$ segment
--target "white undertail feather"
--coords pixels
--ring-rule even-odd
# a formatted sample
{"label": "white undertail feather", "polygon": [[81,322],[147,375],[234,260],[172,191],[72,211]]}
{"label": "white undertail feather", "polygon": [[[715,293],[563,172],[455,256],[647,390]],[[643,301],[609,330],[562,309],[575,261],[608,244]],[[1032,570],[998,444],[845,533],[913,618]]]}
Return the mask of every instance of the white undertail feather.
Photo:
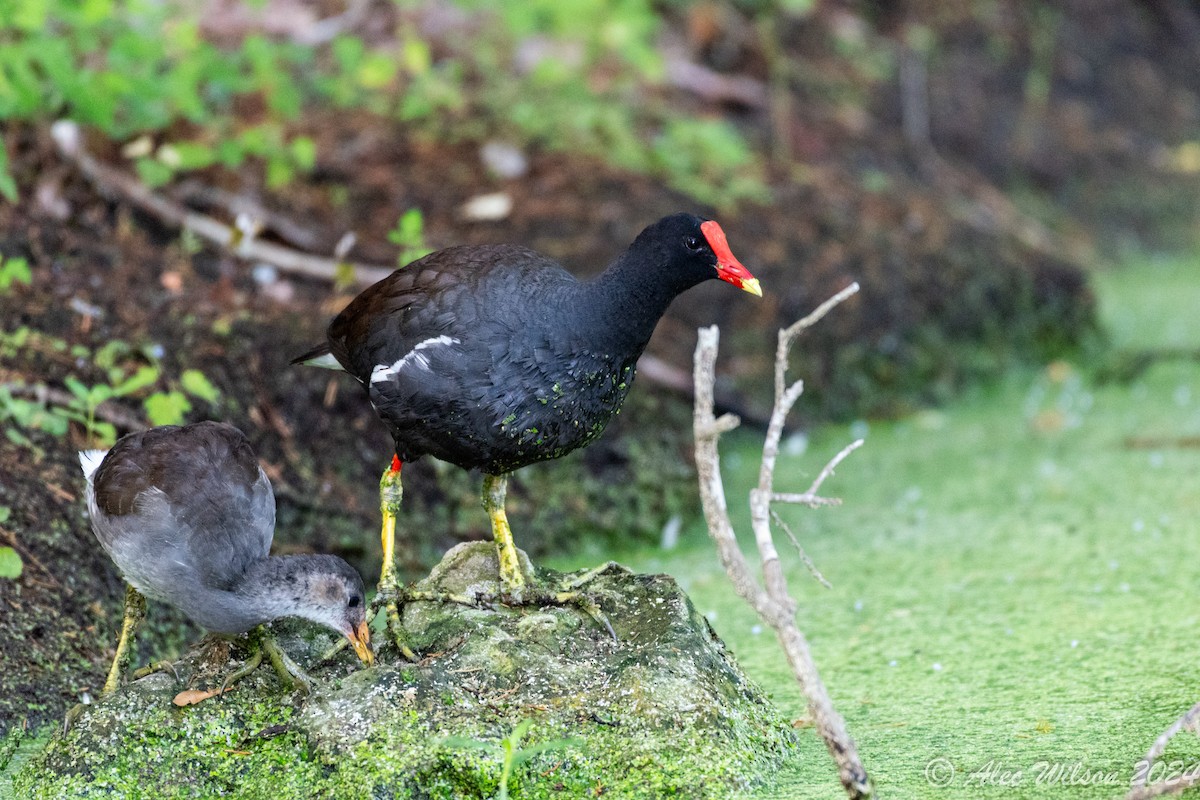
{"label": "white undertail feather", "polygon": [[78,452],[79,461],[84,474],[88,481],[90,483],[95,472],[101,462],[108,452],[107,450],[85,450]]}
{"label": "white undertail feather", "polygon": [[340,371],[344,369],[331,353],[326,353],[322,355],[306,361],[302,362],[304,366],[309,366],[336,370]]}

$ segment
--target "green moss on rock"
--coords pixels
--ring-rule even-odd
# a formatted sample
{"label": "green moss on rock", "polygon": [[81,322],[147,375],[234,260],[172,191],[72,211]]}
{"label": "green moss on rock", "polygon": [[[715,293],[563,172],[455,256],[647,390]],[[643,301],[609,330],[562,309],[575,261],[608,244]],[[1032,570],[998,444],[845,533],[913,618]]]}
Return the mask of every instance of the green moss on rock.
{"label": "green moss on rock", "polygon": [[[575,798],[599,793],[618,798],[717,797],[768,785],[770,776],[793,751],[796,738],[670,577],[633,575],[617,567],[587,584],[584,590],[598,602],[619,636],[615,642],[596,621],[570,607],[484,609],[426,602],[406,606],[404,622],[413,646],[425,657],[416,664],[389,664],[386,650],[376,668],[357,670],[348,658],[314,672],[318,687],[307,700],[285,694],[270,670],[259,670],[224,697],[181,710],[170,703],[182,680],[207,674],[200,652],[192,652],[177,667],[179,679],[165,672],[138,681],[85,713],[69,733],[57,736],[16,778],[18,797],[97,797],[118,794],[179,798],[230,795],[247,798],[490,798],[498,794],[505,757],[501,743],[526,719],[531,724],[520,745],[530,756],[516,761],[507,785],[513,798]],[[494,591],[495,553],[490,542],[456,546],[419,588],[448,592]],[[281,643],[308,665],[330,640],[286,623],[280,627]],[[563,579],[557,573],[538,572],[546,584]]]}

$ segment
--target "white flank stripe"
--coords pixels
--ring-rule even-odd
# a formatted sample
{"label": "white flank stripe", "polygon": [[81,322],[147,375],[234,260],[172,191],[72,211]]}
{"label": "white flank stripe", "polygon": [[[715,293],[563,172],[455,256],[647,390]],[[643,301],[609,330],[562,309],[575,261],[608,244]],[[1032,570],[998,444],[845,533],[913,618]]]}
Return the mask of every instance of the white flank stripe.
{"label": "white flank stripe", "polygon": [[454,345],[461,343],[459,339],[444,335],[419,342],[413,349],[391,365],[378,365],[373,369],[370,381],[372,384],[389,379],[398,373],[410,363],[415,363],[419,368],[429,369],[429,360],[427,356],[418,352],[431,347]]}
{"label": "white flank stripe", "polygon": [[107,453],[107,450],[86,450],[78,452],[79,461],[86,478],[90,481],[94,473]]}

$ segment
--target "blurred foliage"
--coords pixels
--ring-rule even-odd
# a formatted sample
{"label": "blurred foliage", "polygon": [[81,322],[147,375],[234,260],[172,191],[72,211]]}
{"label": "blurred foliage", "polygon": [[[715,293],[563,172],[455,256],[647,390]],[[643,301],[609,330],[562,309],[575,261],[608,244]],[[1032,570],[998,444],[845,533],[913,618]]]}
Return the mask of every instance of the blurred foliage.
{"label": "blurred foliage", "polygon": [[[461,9],[484,21],[452,53],[437,55],[401,12],[394,40],[371,46],[355,35],[340,35],[326,45],[306,45],[251,32],[235,43],[207,41],[196,10],[186,3],[145,0],[0,0],[0,120],[40,120],[68,117],[123,145],[143,181],[154,187],[168,182],[178,173],[216,165],[236,170],[252,159],[262,161],[268,188],[280,188],[315,165],[318,155],[313,139],[288,130],[310,106],[325,105],[402,121],[441,138],[505,136],[530,144],[593,154],[622,167],[655,174],[704,201],[723,204],[767,196],[760,161],[736,130],[721,120],[683,116],[652,96],[664,73],[656,42],[661,20],[649,0],[563,2],[544,0],[496,5],[475,0],[460,0]],[[15,200],[16,188],[0,149],[0,194]]]}
{"label": "blurred foliage", "polygon": [[388,234],[387,239],[401,250],[397,257],[397,266],[404,266],[432,252],[433,248],[429,247],[424,236],[424,217],[419,208],[412,208],[403,213],[399,218],[395,226]]}
{"label": "blurred foliage", "polygon": [[62,401],[16,396],[10,387],[0,385],[0,422],[13,424],[5,429],[6,437],[18,445],[29,446],[31,441],[21,431],[41,431],[54,436],[67,436],[73,423],[82,429],[87,447],[110,447],[118,437],[112,422],[97,419],[96,409],[107,401],[120,398],[139,399],[150,425],[182,424],[193,409],[190,397],[215,407],[221,402],[222,394],[200,370],[185,369],[175,381],[164,376],[160,349],[152,345],[138,348],[120,340],[111,340],[95,350],[79,344],[71,345],[63,339],[21,326],[10,332],[0,332],[0,356],[16,360],[18,353],[44,352],[70,353],[84,378],[69,373],[61,379],[68,396]]}

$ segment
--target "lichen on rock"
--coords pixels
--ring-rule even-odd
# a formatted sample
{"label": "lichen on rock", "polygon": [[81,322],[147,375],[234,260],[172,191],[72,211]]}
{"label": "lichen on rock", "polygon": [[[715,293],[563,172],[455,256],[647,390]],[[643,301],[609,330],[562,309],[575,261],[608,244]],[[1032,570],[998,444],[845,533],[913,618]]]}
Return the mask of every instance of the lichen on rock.
{"label": "lichen on rock", "polygon": [[[308,699],[284,694],[270,670],[259,670],[226,695],[185,709],[172,706],[171,697],[192,676],[205,677],[204,655],[195,650],[175,665],[179,678],[163,672],[135,682],[86,712],[68,733],[57,736],[15,779],[19,796],[41,798],[129,793],[167,798],[216,796],[287,798],[491,798],[498,794],[509,740],[512,797],[710,798],[767,786],[783,760],[794,755],[795,734],[737,665],[705,620],[669,576],[632,574],[619,568],[600,575],[582,589],[600,605],[619,636],[616,642],[594,619],[571,607],[489,609],[434,602],[409,603],[404,610],[404,625],[420,662],[389,662],[387,650],[375,668],[358,670],[348,658],[313,671],[318,684]],[[457,593],[495,590],[496,560],[492,543],[467,543],[453,549],[418,589]],[[331,639],[296,623],[277,625],[282,645],[308,665]],[[561,574],[538,570],[538,581],[560,582]]]}

